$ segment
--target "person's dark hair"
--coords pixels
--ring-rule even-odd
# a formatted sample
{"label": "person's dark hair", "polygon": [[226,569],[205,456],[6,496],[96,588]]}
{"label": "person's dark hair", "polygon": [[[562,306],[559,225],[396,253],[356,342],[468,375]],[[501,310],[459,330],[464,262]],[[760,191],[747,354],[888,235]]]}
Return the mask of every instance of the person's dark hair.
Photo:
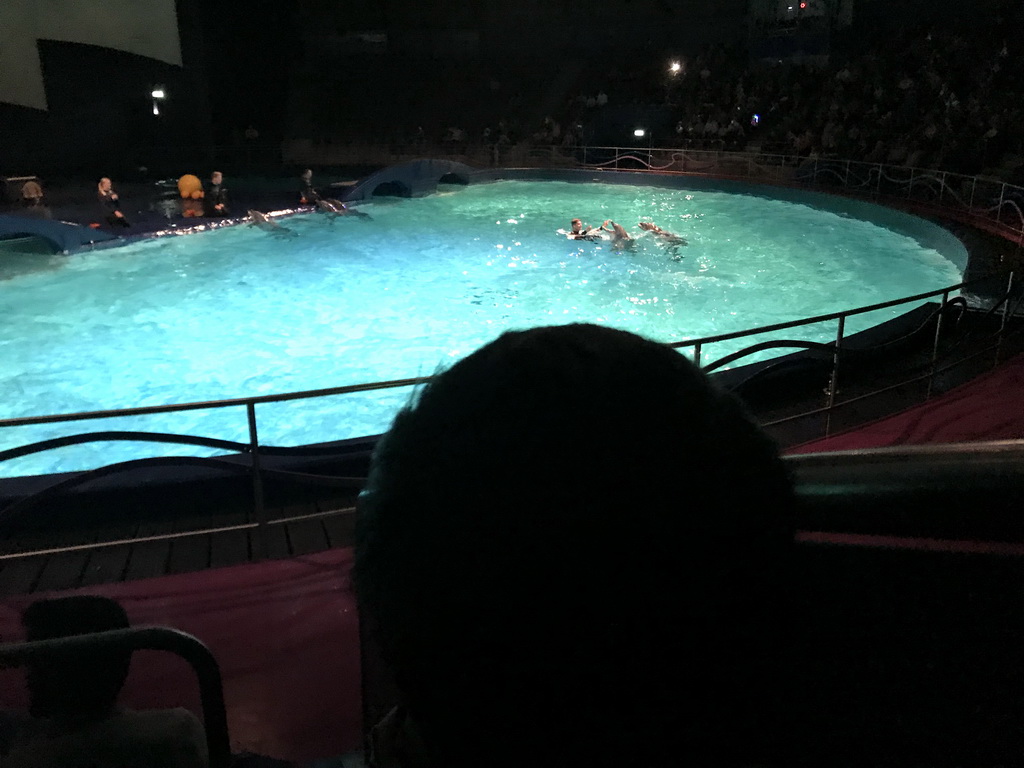
{"label": "person's dark hair", "polygon": [[[84,651],[71,654],[55,654],[27,667],[31,714],[35,717],[74,718],[102,717],[110,712],[127,677],[131,652]],[[127,628],[129,623],[126,613],[120,604],[106,597],[80,595],[61,598],[39,600],[28,606],[21,617],[28,641],[37,641]]]}
{"label": "person's dark hair", "polygon": [[715,388],[693,364],[673,349],[626,332],[593,325],[569,325],[506,333],[441,374],[400,414],[377,448],[358,517],[355,578],[361,611],[395,674],[405,705],[440,764],[660,765],[712,754],[720,765],[763,748],[757,732],[771,708],[762,673],[775,659],[783,591],[781,576],[792,539],[790,482],[773,446],[731,397]]}

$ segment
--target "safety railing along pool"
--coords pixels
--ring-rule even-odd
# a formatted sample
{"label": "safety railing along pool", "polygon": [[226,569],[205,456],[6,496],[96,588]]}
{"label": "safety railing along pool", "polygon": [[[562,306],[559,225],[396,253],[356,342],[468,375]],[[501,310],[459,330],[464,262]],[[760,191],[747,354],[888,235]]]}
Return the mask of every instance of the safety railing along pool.
{"label": "safety railing along pool", "polygon": [[[431,377],[409,378],[279,394],[219,400],[1,419],[0,428],[188,411],[231,408],[245,409],[249,441],[243,442],[188,435],[139,431],[95,431],[63,436],[0,451],[0,462],[65,446],[98,441],[132,441],[194,445],[249,456],[248,463],[229,462],[223,457],[159,457],[138,459],[54,478],[53,482],[39,492],[17,500],[0,512],[0,518],[8,519],[24,512],[43,498],[130,468],[166,465],[209,467],[251,475],[253,507],[256,522],[241,526],[255,529],[266,524],[262,478],[272,476],[309,484],[353,488],[360,487],[365,478],[322,475],[262,466],[260,456],[312,457],[329,455],[338,450],[330,445],[282,447],[260,444],[256,405],[417,386],[430,381]],[[843,362],[866,350],[847,346],[846,323],[849,317],[940,297],[939,305],[920,328],[932,335],[929,359],[925,370],[907,379],[860,396],[857,400],[913,382],[928,381],[926,398],[931,396],[931,382],[945,370],[940,361],[940,337],[944,330],[943,321],[950,308],[967,309],[963,298],[951,294],[977,287],[977,280],[863,307],[746,330],[669,343],[674,349],[689,350],[693,360],[709,372],[724,368],[753,353],[769,349],[794,349],[831,358],[826,405],[766,423],[767,427],[818,414],[825,416],[824,435],[830,434],[832,412],[851,401],[837,401]],[[709,363],[705,362],[708,348],[716,344],[827,322],[836,322],[835,340],[827,343],[792,338],[761,341]],[[1012,274],[1006,289],[987,313],[1000,315],[997,335],[970,353],[973,358],[994,352],[993,365],[998,364],[1014,291]],[[772,360],[757,365],[762,371],[774,364]]]}
{"label": "safety railing along pool", "polygon": [[752,152],[624,147],[583,147],[576,150],[575,159],[585,167],[618,170],[645,170],[654,172],[712,175],[755,181],[838,191],[848,194],[909,204],[918,210],[939,213],[991,231],[1024,247],[1024,188],[993,178],[960,174],[942,170],[838,159]]}
{"label": "safety railing along pool", "polygon": [[570,168],[706,176],[834,192],[911,207],[917,211],[945,216],[991,232],[1024,248],[1024,187],[990,177],[962,174],[944,170],[828,157],[810,157],[752,149],[731,151],[713,148],[634,146],[532,146],[524,144],[502,149],[498,156],[487,146],[471,145],[460,151],[442,144],[400,146],[368,143],[353,143],[320,147],[285,147],[285,154],[294,165],[325,165],[353,163],[378,163],[389,165],[413,158],[431,157],[452,159],[479,166]]}

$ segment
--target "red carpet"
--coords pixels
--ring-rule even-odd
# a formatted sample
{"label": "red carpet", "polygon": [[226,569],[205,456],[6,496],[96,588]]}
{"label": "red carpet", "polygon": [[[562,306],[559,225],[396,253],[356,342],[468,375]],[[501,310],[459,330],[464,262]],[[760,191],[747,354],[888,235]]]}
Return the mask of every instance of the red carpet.
{"label": "red carpet", "polygon": [[907,445],[954,443],[1024,438],[1024,408],[1020,404],[1024,389],[1024,355],[1020,355],[992,371],[925,403],[898,414],[868,424],[847,432],[787,449],[786,453],[793,454]]}
{"label": "red carpet", "polygon": [[[344,548],[299,558],[103,586],[77,591],[82,594],[103,594],[121,602],[134,625],[168,625],[195,635],[211,649],[221,666],[233,752],[245,750],[299,762],[361,749],[360,668],[357,615],[348,577],[353,551]],[[185,663],[162,651],[137,653],[121,701],[136,708],[186,706],[198,714],[200,707],[195,677]],[[9,642],[21,639],[20,612],[28,603],[45,595],[0,601],[0,639]],[[0,674],[0,709],[26,709],[21,673],[3,670]]]}

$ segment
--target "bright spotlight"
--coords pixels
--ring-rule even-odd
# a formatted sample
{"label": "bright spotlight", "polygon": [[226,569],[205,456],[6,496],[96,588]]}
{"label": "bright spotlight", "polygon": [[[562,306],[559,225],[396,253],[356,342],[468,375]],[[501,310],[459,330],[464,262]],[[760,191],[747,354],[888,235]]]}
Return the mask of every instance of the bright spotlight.
{"label": "bright spotlight", "polygon": [[678,74],[681,69],[681,65],[678,61],[674,61],[670,63],[669,71],[673,74]]}
{"label": "bright spotlight", "polygon": [[158,116],[160,114],[158,105],[156,101],[154,101],[152,107],[152,109],[153,115]]}
{"label": "bright spotlight", "polygon": [[634,137],[639,138],[643,138],[646,133],[644,128],[636,128],[633,133]]}
{"label": "bright spotlight", "polygon": [[161,88],[156,88],[152,91],[151,95],[153,99],[165,99],[165,91]]}

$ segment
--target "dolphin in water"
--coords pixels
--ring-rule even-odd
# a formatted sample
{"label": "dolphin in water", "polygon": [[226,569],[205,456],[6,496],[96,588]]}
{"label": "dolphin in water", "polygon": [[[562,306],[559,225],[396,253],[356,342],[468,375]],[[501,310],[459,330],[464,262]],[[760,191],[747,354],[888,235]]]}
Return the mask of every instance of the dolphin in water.
{"label": "dolphin in water", "polygon": [[284,227],[272,219],[267,214],[251,209],[247,212],[251,219],[250,226],[255,226],[266,232],[280,236],[295,236],[294,231]]}
{"label": "dolphin in water", "polygon": [[318,211],[325,213],[332,219],[341,216],[352,216],[364,219],[373,219],[370,215],[365,213],[348,207],[343,203],[334,199],[317,198],[316,205]]}

